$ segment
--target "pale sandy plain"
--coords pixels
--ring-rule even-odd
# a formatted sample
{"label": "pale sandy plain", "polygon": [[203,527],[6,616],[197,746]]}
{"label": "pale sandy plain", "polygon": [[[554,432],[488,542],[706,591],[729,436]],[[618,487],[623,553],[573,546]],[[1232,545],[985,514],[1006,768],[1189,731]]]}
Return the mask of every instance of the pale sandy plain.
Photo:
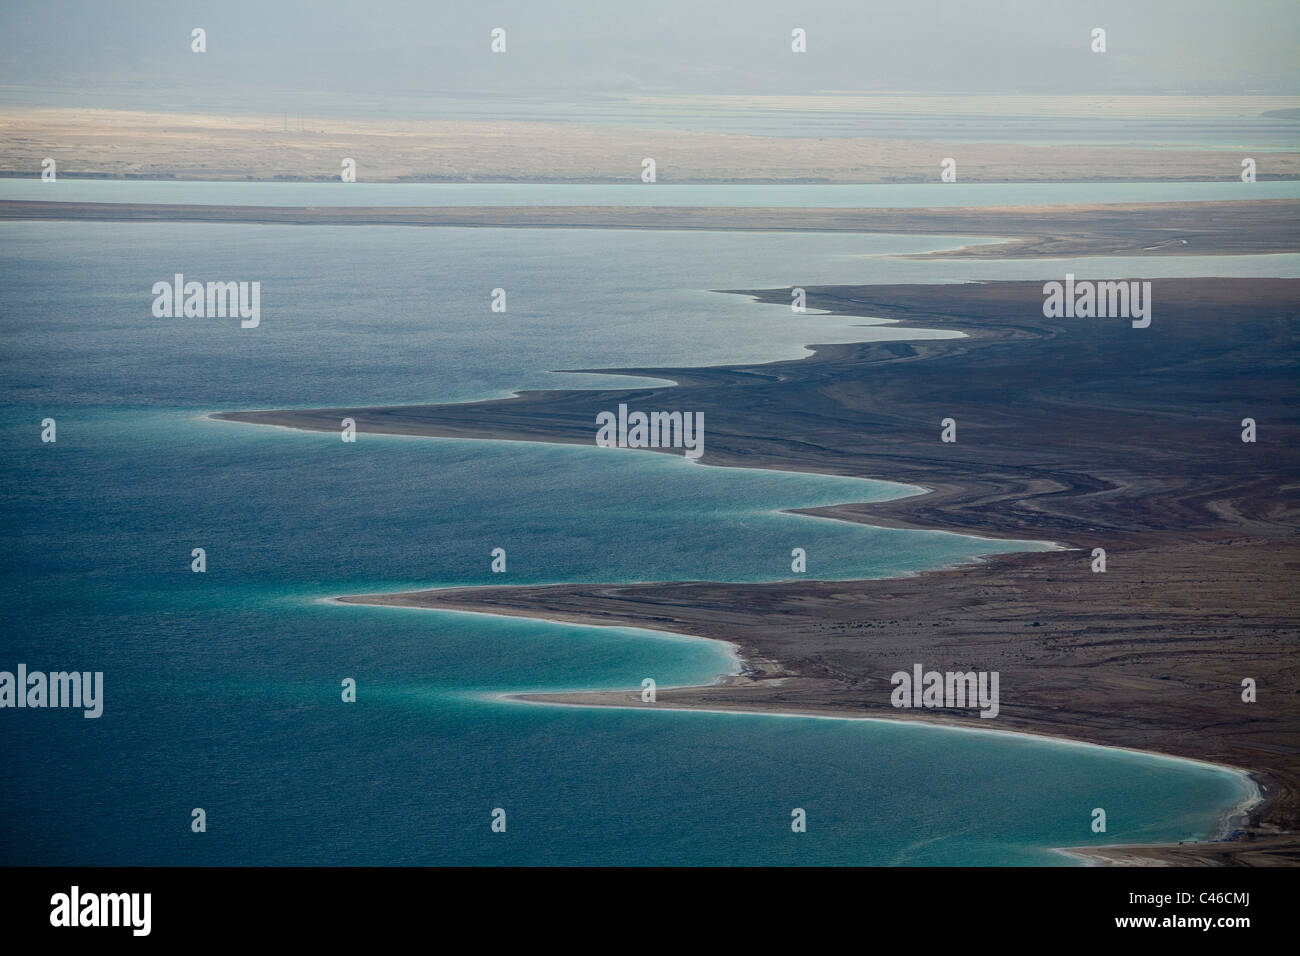
{"label": "pale sandy plain", "polygon": [[[0,176],[36,175],[45,156],[56,160],[61,175],[148,179],[325,181],[338,178],[343,157],[355,159],[359,182],[639,182],[643,158],[655,158],[659,182],[905,183],[938,181],[940,161],[955,158],[962,182],[1233,181],[1239,176],[1244,149],[1155,149],[1107,146],[1056,146],[928,141],[868,137],[776,137],[613,126],[450,119],[439,121],[369,121],[306,117],[300,130],[295,116],[212,115],[100,109],[0,107]],[[1300,150],[1256,154],[1259,179],[1300,177]],[[1280,99],[1221,109],[1255,113],[1267,106],[1296,106],[1300,101]],[[800,107],[795,103],[786,114],[796,129]]]}

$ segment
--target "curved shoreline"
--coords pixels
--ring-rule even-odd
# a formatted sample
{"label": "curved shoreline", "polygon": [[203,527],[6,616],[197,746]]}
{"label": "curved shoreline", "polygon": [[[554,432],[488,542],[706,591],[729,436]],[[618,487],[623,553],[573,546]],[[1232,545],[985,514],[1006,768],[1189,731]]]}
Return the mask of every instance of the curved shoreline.
{"label": "curved shoreline", "polygon": [[[877,717],[803,712],[796,709],[768,710],[712,709],[704,707],[649,705],[624,702],[627,692],[621,689],[508,691],[482,695],[490,699],[540,706],[639,711],[676,712],[843,721],[861,721],[901,725],[916,724],[951,731],[1007,737],[1021,737],[1061,745],[1124,752],[1171,762],[1194,765],[1232,773],[1250,785],[1251,794],[1220,813],[1216,834],[1211,840],[1193,840],[1156,844],[1097,844],[1092,846],[1047,848],[1069,857],[1082,860],[1086,865],[1105,865],[1114,861],[1098,853],[1129,853],[1139,860],[1151,851],[1176,847],[1192,847],[1226,842],[1264,800],[1261,782],[1251,770],[1224,763],[1139,748],[1105,744],[1029,730],[1002,730],[990,727],[966,725],[941,715],[922,712],[916,716]],[[388,594],[344,595],[318,599],[320,603],[348,606],[392,607],[506,618],[523,616],[530,620],[587,627],[604,627],[566,618],[549,618],[481,610],[455,610],[419,604],[397,604],[382,599],[427,592],[392,592]],[[736,679],[745,680],[757,669],[744,657],[742,646],[730,641],[717,641],[728,646],[736,670],[720,674],[709,684],[681,685],[660,685],[659,690],[695,690],[727,685]],[[700,636],[648,627],[628,629],[651,630],[688,640],[711,640]],[[618,702],[599,698],[618,695]]]}
{"label": "curved shoreline", "polygon": [[[902,725],[917,724],[950,731],[1025,738],[1062,745],[1122,752],[1229,772],[1250,784],[1251,794],[1219,813],[1217,833],[1211,840],[1191,840],[1157,844],[1100,844],[1084,847],[1058,847],[1049,849],[1084,861],[1086,865],[1105,865],[1113,861],[1097,854],[1101,851],[1131,853],[1135,861],[1145,858],[1151,851],[1179,847],[1191,847],[1226,842],[1264,801],[1263,786],[1254,771],[1229,764],[1140,748],[1107,744],[1030,730],[1008,730],[965,724],[938,713],[888,717],[807,712],[794,709],[766,710],[720,709],[690,706],[639,705],[627,702],[628,692],[624,689],[507,691],[483,695],[491,699],[540,706],[757,716],[843,721],[861,721]],[[396,607],[507,618],[512,617],[585,627],[608,627],[570,618],[556,618],[491,611],[443,608],[419,603],[397,603],[384,599],[431,593],[430,591],[382,594],[342,595],[320,600],[328,604],[374,607]],[[659,690],[702,690],[747,681],[751,674],[762,670],[745,658],[742,647],[733,641],[718,641],[727,645],[738,669],[718,675],[710,684],[660,685]],[[697,635],[685,634],[645,625],[637,628],[689,639],[708,639]]]}
{"label": "curved shoreline", "polygon": [[[1251,785],[1252,793],[1220,814],[1220,822],[1215,839],[1161,844],[1098,844],[1096,849],[1138,849],[1224,842],[1263,800],[1260,783],[1252,771],[1227,764],[1130,747],[1103,744],[1031,731],[975,727],[947,721],[937,716],[897,717],[876,717],[807,713],[794,710],[744,710],[683,707],[639,707],[629,704],[609,704],[583,703],[554,699],[565,692],[528,692],[493,695],[502,699],[543,706],[587,708],[606,708],[639,711],[651,710],[675,712],[841,721],[856,721],[904,725],[915,724],[950,731],[1047,741],[1055,744],[1121,752],[1229,772]],[[1087,847],[1054,849],[1082,854],[1091,848]]]}
{"label": "curved shoreline", "polygon": [[[715,582],[455,588],[401,595],[407,604],[643,628],[734,641],[764,670],[741,682],[664,691],[660,707],[871,717],[882,709],[861,690],[903,658],[961,670],[973,660],[1017,683],[1017,694],[999,716],[1012,731],[1199,760],[1251,774],[1261,799],[1248,810],[1247,841],[1107,851],[1110,859],[1240,863],[1266,844],[1274,860],[1291,858],[1300,768],[1293,756],[1297,705],[1276,693],[1245,715],[1230,686],[1241,673],[1258,674],[1262,686],[1294,668],[1291,632],[1296,606],[1282,576],[1297,554],[1286,489],[1296,473],[1294,387],[1276,357],[1295,353],[1292,329],[1300,283],[1290,280],[1153,280],[1163,309],[1180,317],[1153,336],[1134,336],[1123,326],[1044,320],[1039,283],[809,289],[815,306],[848,315],[870,314],[968,332],[968,338],[818,347],[808,358],[748,366],[653,371],[678,383],[668,387],[523,393],[513,399],[460,405],[226,413],[217,418],[329,431],[345,413],[367,432],[591,444],[592,410],[619,400],[707,410],[714,423],[708,458],[713,463],[873,478],[925,487],[929,492],[871,504],[799,509],[800,513],[877,524],[1060,542],[1086,550],[1100,539],[1118,556],[1108,575],[1090,575],[1078,551],[1000,554],[978,564],[897,579],[729,585]],[[1217,392],[1205,382],[1249,381],[1277,439],[1263,458],[1246,456],[1204,426]],[[963,444],[939,447],[931,422],[956,407],[966,424]],[[1062,396],[1085,395],[1088,401],[1041,401],[1039,383],[1045,376]],[[1126,376],[1149,384],[1137,410]],[[987,382],[1001,402],[969,405]],[[759,301],[781,301],[789,290],[743,293]],[[1019,632],[1034,614],[1045,621],[1040,632]],[[954,383],[948,362],[961,361],[962,379]],[[1026,431],[1039,439],[1028,449],[1016,439]],[[864,424],[874,443],[861,446]]]}

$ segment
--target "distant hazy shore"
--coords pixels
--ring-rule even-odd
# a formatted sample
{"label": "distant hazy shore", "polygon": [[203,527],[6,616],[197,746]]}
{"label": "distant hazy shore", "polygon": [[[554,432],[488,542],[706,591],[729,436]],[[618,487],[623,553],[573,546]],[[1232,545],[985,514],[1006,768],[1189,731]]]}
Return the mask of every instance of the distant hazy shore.
{"label": "distant hazy shore", "polygon": [[[346,415],[364,432],[590,443],[595,411],[626,401],[642,407],[703,409],[710,426],[707,462],[880,478],[924,486],[930,493],[886,502],[808,509],[808,513],[875,524],[1060,541],[1077,550],[994,556],[977,564],[893,580],[740,584],[706,582],[458,588],[344,599],[663,629],[739,644],[746,672],[713,686],[663,690],[659,701],[672,707],[891,717],[888,675],[919,660],[936,669],[998,670],[1005,690],[997,727],[1188,757],[1250,770],[1264,797],[1235,841],[1178,846],[1086,850],[1094,862],[1293,862],[1300,811],[1300,704],[1287,690],[1300,678],[1294,623],[1298,605],[1288,578],[1300,564],[1290,492],[1300,455],[1294,335],[1300,280],[1152,280],[1157,312],[1150,329],[1134,330],[1124,321],[1043,318],[1041,283],[999,282],[971,285],[809,288],[809,306],[839,314],[888,317],[967,333],[967,339],[820,346],[806,359],[752,366],[654,370],[678,385],[624,390],[530,392],[513,399],[457,405],[223,413],[222,419],[335,432]],[[632,692],[544,696],[545,700],[644,707]],[[1268,440],[1248,446],[1238,436],[1243,408],[1268,427]],[[961,440],[948,446],[938,441],[939,420],[949,414],[960,421]],[[1106,574],[1091,573],[1088,552],[1099,545],[1111,555]],[[1259,702],[1240,701],[1242,676],[1259,680]],[[764,301],[788,302],[788,289],[746,293]],[[945,722],[980,726],[955,712]]]}
{"label": "distant hazy shore", "polygon": [[[1243,148],[1157,149],[1110,144],[1031,145],[1001,142],[978,143],[867,137],[771,136],[571,123],[454,119],[415,121],[313,117],[299,127],[298,117],[0,106],[0,175],[39,175],[43,158],[54,158],[63,173],[83,176],[202,180],[337,181],[343,158],[355,159],[358,179],[365,182],[640,182],[643,158],[655,159],[659,183],[938,183],[942,159],[954,158],[961,182],[1234,181],[1240,175],[1242,157],[1256,158],[1259,179],[1300,177],[1300,150],[1252,152]],[[834,102],[807,98],[786,107],[791,129],[798,129],[799,109],[834,108]],[[1132,98],[1150,110],[1160,98],[1112,97],[1089,108],[1110,114]],[[1294,105],[1294,98],[1269,98],[1260,105]],[[950,101],[946,109],[960,109],[961,101]],[[1238,105],[1233,114],[1251,115]]]}

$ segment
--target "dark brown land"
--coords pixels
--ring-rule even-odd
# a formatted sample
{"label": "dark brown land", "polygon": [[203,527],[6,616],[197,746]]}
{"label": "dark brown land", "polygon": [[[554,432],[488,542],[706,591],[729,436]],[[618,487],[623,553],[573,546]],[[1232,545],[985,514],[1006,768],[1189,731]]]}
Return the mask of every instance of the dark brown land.
{"label": "dark brown land", "polygon": [[280,207],[20,201],[0,201],[0,220],[53,220],[274,223],[292,225],[380,225],[551,228],[683,229],[911,234],[981,237],[1005,240],[932,254],[953,257],[1002,259],[1107,255],[1238,255],[1294,252],[1300,229],[1300,200],[914,209],[855,209],[726,207]]}
{"label": "dark brown land", "polygon": [[[1056,541],[1076,550],[1010,555],[905,579],[757,584],[687,583],[470,588],[346,599],[648,627],[727,640],[741,648],[746,673],[711,686],[660,690],[658,706],[893,717],[916,715],[890,707],[890,674],[918,662],[937,670],[997,670],[1001,676],[1001,713],[993,722],[952,710],[943,721],[1058,736],[1218,762],[1251,771],[1265,797],[1233,841],[1174,847],[1109,848],[1093,858],[1190,863],[1296,863],[1300,808],[1300,638],[1297,634],[1297,490],[1300,486],[1300,383],[1295,375],[1300,284],[1296,279],[1154,279],[1152,326],[1135,330],[1126,319],[1044,319],[1040,283],[809,288],[808,307],[966,332],[968,338],[821,346],[807,359],[757,365],[696,369],[625,369],[673,379],[676,385],[618,390],[529,392],[512,399],[458,405],[226,413],[224,419],[335,432],[346,415],[364,432],[499,438],[594,444],[595,414],[625,401],[631,408],[704,411],[707,463],[821,472],[901,481],[927,487],[928,495],[809,511],[850,521]],[[546,700],[645,706],[633,688],[624,693],[551,695]],[[789,303],[788,289],[746,293],[764,302]],[[1258,682],[1258,702],[1243,703],[1240,683],[1249,676]],[[940,442],[940,420],[957,420],[958,442]],[[1258,443],[1241,442],[1241,420],[1258,421]],[[1094,547],[1107,551],[1106,573],[1089,570]]]}

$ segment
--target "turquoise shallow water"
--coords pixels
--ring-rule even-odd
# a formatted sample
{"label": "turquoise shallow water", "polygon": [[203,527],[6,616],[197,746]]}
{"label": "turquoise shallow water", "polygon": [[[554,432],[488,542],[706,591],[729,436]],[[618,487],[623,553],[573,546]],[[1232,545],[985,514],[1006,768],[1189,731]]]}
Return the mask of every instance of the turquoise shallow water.
{"label": "turquoise shallow water", "polygon": [[[0,597],[9,614],[0,642],[0,667],[103,670],[107,695],[102,719],[56,710],[0,711],[0,859],[7,863],[1066,863],[1049,848],[1100,842],[1088,827],[1093,806],[1108,809],[1107,843],[1206,837],[1252,788],[1240,774],[1186,762],[1034,739],[891,723],[536,706],[499,699],[510,691],[701,683],[735,666],[725,644],[653,633],[430,611],[328,605],[329,595],[445,583],[789,578],[789,549],[806,547],[812,576],[832,578],[898,574],[971,558],[995,545],[947,535],[887,531],[780,514],[782,508],[884,497],[907,490],[886,483],[706,467],[663,456],[527,444],[317,435],[204,421],[213,408],[474,397],[560,377],[545,370],[576,365],[667,364],[739,351],[760,359],[799,353],[813,333],[855,337],[884,331],[697,290],[771,283],[783,269],[822,276],[856,269],[885,278],[920,266],[844,253],[887,250],[890,237],[706,237],[672,233],[625,243],[579,233],[302,230],[54,224],[0,230],[0,363],[4,376]],[[275,279],[294,293],[266,295],[261,336],[216,322],[168,323],[148,315],[148,286],[173,269]],[[481,286],[497,272],[528,291],[504,318],[487,312]],[[59,442],[40,444],[39,421],[57,417]],[[208,573],[189,573],[190,549],[207,548]],[[507,547],[508,574],[491,574],[489,551]],[[191,808],[206,808],[208,833],[189,833]],[[508,833],[490,833],[492,808],[508,810]],[[808,810],[808,833],[790,833],[792,808]],[[339,701],[342,678],[358,680],[358,703]]]}
{"label": "turquoise shallow water", "polygon": [[[105,716],[92,722],[65,711],[8,712],[0,753],[11,773],[2,792],[6,861],[125,863],[645,862],[684,863],[1065,863],[1046,848],[1092,842],[1088,812],[1108,808],[1111,840],[1171,839],[1212,833],[1220,812],[1249,793],[1240,775],[1192,764],[1022,738],[884,723],[541,707],[496,700],[504,692],[697,683],[734,669],[726,645],[659,634],[429,611],[330,605],[320,599],[332,594],[438,583],[489,583],[488,545],[505,542],[512,580],[781,577],[790,542],[807,546],[814,569],[838,560],[835,576],[898,571],[958,559],[980,549],[967,539],[888,532],[772,514],[774,505],[868,497],[882,490],[843,480],[688,466],[675,460],[563,447],[377,438],[350,461],[330,437],[202,422],[176,412],[109,411],[66,421],[57,446],[31,445],[6,460],[0,594],[11,611],[4,660],[106,672]],[[787,821],[794,806],[810,811],[810,840],[792,843]],[[211,828],[200,843],[184,830],[192,806],[207,809]],[[492,841],[487,814],[507,807],[510,841]],[[580,473],[589,496],[556,495],[549,485]],[[207,547],[208,573],[189,573],[189,548]],[[664,511],[647,517],[636,500],[655,488]],[[358,680],[359,703],[339,702],[340,679]],[[458,490],[498,484],[498,493],[471,497]],[[518,502],[550,500],[532,513]]]}

